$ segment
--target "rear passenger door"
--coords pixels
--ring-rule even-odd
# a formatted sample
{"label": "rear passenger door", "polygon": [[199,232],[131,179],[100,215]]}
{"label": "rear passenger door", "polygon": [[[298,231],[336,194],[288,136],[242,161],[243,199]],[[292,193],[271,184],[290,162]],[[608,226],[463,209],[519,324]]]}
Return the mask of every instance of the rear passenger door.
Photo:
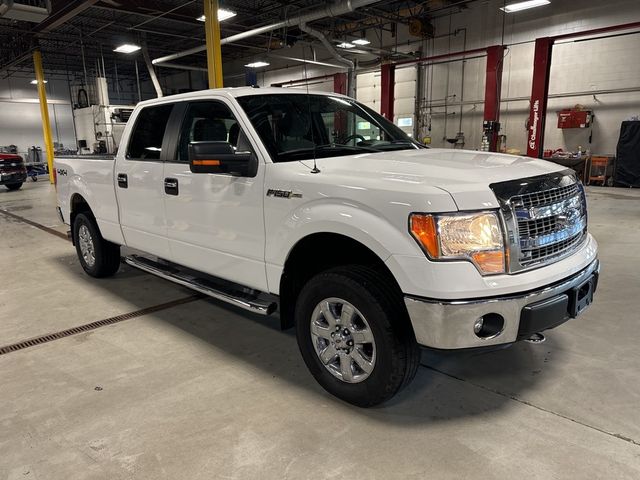
{"label": "rear passenger door", "polygon": [[173,109],[173,104],[144,106],[135,118],[127,147],[118,152],[115,168],[115,187],[122,233],[128,246],[165,258],[170,256],[164,208],[163,162],[168,142],[165,131]]}
{"label": "rear passenger door", "polygon": [[255,150],[244,133],[231,104],[221,99],[184,102],[180,107],[184,112],[179,122],[172,121],[171,128],[175,142],[165,163],[164,177],[166,182],[175,182],[176,190],[165,193],[166,220],[172,259],[177,263],[244,285],[263,291],[267,290],[264,256],[264,233],[263,200],[264,166],[263,159],[258,158],[258,174],[254,177],[239,177],[226,174],[192,173],[189,166],[188,153],[189,143],[195,141],[226,141],[240,151]]}

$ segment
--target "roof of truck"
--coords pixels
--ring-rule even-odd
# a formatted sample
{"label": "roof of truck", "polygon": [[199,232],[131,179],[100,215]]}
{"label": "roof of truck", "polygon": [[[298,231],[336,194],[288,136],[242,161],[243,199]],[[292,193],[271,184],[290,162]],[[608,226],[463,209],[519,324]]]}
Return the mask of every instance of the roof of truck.
{"label": "roof of truck", "polygon": [[275,94],[306,94],[332,96],[350,98],[343,95],[329,92],[307,91],[305,87],[298,88],[288,87],[290,88],[268,87],[263,88],[259,87],[228,87],[226,88],[202,90],[198,91],[168,96],[144,101],[138,104],[144,106],[150,104],[169,102],[178,100],[196,98],[202,98],[208,95],[217,96],[225,96],[234,98],[238,97],[254,95]]}

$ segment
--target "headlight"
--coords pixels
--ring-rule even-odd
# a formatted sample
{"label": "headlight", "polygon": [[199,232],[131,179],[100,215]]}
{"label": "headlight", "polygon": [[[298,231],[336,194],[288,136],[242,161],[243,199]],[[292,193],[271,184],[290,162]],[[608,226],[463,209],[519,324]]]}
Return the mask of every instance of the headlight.
{"label": "headlight", "polygon": [[411,233],[432,260],[449,260],[460,259],[472,261],[482,274],[494,274],[505,273],[506,259],[503,236],[497,214],[492,212],[444,215],[411,214],[410,219],[410,229]]}

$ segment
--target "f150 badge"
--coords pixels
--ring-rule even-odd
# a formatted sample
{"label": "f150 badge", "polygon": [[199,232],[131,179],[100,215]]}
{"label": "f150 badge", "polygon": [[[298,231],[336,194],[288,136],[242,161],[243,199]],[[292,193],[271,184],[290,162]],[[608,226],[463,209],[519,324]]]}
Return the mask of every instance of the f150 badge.
{"label": "f150 badge", "polygon": [[267,197],[286,198],[288,199],[293,198],[302,198],[302,194],[300,193],[295,193],[289,190],[268,189],[267,192]]}

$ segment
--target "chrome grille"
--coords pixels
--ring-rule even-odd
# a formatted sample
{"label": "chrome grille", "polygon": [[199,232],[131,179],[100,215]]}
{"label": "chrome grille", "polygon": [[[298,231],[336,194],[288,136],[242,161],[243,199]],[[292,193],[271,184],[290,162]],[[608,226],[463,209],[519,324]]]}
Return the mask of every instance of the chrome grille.
{"label": "chrome grille", "polygon": [[565,173],[491,185],[500,201],[507,231],[510,251],[510,271],[514,272],[554,262],[575,250],[584,240],[587,230],[587,220],[586,203],[583,188],[573,173]]}
{"label": "chrome grille", "polygon": [[526,208],[542,206],[553,204],[576,195],[579,189],[579,185],[577,184],[567,186],[539,192],[535,192],[517,196],[512,199],[512,203],[516,206]]}
{"label": "chrome grille", "polygon": [[528,220],[530,221],[523,220],[518,222],[518,230],[521,237],[534,237],[550,233],[557,229],[557,223],[558,217],[556,214],[555,216],[543,218],[535,220]]}
{"label": "chrome grille", "polygon": [[531,251],[531,261],[538,261],[543,260],[547,258],[555,256],[564,252],[568,249],[580,243],[582,239],[582,235],[577,235],[566,240],[547,246],[535,249]]}

